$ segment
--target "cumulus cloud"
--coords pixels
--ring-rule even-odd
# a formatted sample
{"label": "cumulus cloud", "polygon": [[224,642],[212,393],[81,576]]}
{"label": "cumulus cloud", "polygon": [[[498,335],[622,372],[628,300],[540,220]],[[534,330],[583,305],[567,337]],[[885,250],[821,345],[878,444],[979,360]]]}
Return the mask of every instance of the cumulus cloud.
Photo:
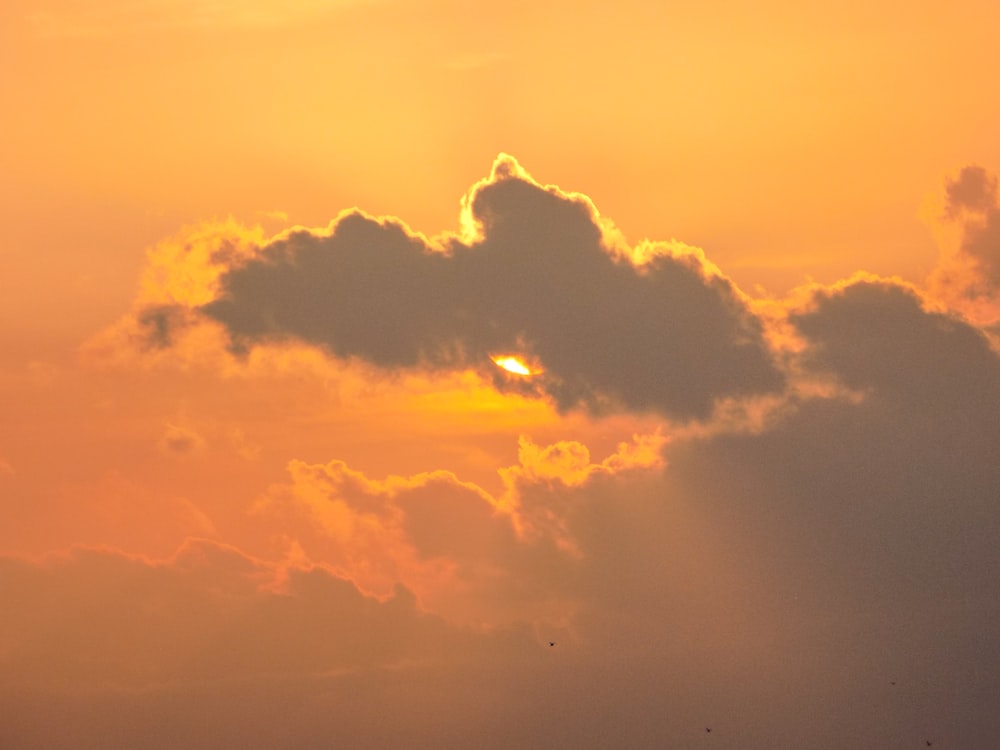
{"label": "cumulus cloud", "polygon": [[[984,701],[995,683],[1000,642],[993,624],[1000,608],[1000,361],[982,332],[962,319],[932,309],[914,289],[890,280],[862,279],[815,290],[812,304],[791,318],[804,337],[807,366],[834,376],[863,392],[862,398],[813,398],[797,404],[761,432],[721,434],[669,444],[664,482],[711,524],[722,546],[715,559],[746,555],[745,575],[763,607],[782,613],[773,628],[785,645],[774,658],[798,663],[803,673],[818,665],[828,680],[832,661],[843,658],[846,691],[869,694],[860,680],[889,679],[920,688],[922,700],[910,693],[887,714],[894,733],[919,725],[950,737],[955,744],[976,746],[998,729]],[[890,747],[896,741],[873,726],[874,734],[851,742],[862,747]],[[846,722],[858,727],[867,720],[859,715]],[[905,713],[908,726],[895,723]]]}
{"label": "cumulus cloud", "polygon": [[[354,747],[529,746],[576,748],[692,744],[705,739],[704,727],[748,750],[789,746],[882,748],[934,740],[960,746],[983,747],[999,728],[995,712],[997,584],[997,462],[985,461],[979,424],[947,419],[949,408],[918,408],[924,400],[873,402],[826,399],[805,403],[763,433],[733,433],[673,441],[638,440],[596,463],[580,443],[522,444],[518,464],[505,470],[507,495],[497,499],[443,471],[375,481],[341,463],[292,465],[292,484],[270,490],[261,511],[276,528],[300,538],[301,548],[286,562],[267,562],[216,542],[190,540],[172,559],[148,560],[106,550],[81,549],[33,563],[9,558],[0,562],[0,594],[19,605],[0,625],[0,701],[17,709],[0,736],[13,747],[44,739],[47,747],[129,745],[148,732],[163,746],[210,747],[220,736],[246,747],[348,745]],[[887,396],[909,386],[877,377],[884,365],[873,362],[872,387]],[[387,582],[377,598],[358,589],[367,567]],[[927,344],[934,342],[918,305],[908,313]],[[945,393],[946,405],[968,416],[972,403]],[[171,727],[169,741],[151,730],[164,721]],[[820,347],[824,334],[809,332],[808,346]],[[838,317],[820,304],[812,315]],[[461,609],[476,615],[460,626]]]}
{"label": "cumulus cloud", "polygon": [[309,559],[319,560],[368,591],[385,596],[401,581],[429,607],[457,621],[495,623],[538,618],[565,619],[583,593],[565,587],[566,577],[579,567],[582,551],[570,523],[578,510],[573,499],[600,478],[640,473],[661,466],[660,435],[638,436],[599,463],[592,463],[586,446],[569,440],[543,447],[522,436],[517,464],[500,470],[505,492],[495,497],[482,488],[443,470],[376,481],[338,461],[317,465],[294,460],[289,466],[291,483],[272,486],[254,510],[294,539]]}
{"label": "cumulus cloud", "polygon": [[[811,303],[789,317],[805,338],[804,359],[808,367],[832,375],[863,394],[860,398],[817,398],[799,403],[761,433],[720,435],[710,440],[678,444],[668,452],[671,474],[681,471],[680,455],[704,467],[698,487],[726,486],[720,496],[754,514],[749,497],[774,514],[775,527],[762,518],[747,524],[795,545],[820,546],[847,572],[844,583],[885,596],[922,596],[924,588],[943,592],[952,587],[960,596],[988,607],[1000,602],[991,572],[1000,564],[995,542],[1000,536],[1000,380],[1000,359],[981,330],[957,316],[931,309],[915,289],[892,280],[862,279],[815,290]],[[726,466],[711,479],[707,466]],[[801,533],[813,536],[806,545]]]}
{"label": "cumulus cloud", "polygon": [[[719,398],[777,392],[784,382],[764,338],[762,325],[737,289],[695,250],[676,243],[645,243],[629,248],[586,198],[536,183],[511,157],[500,156],[490,177],[476,184],[465,198],[461,234],[426,239],[395,219],[377,219],[354,210],[341,215],[326,231],[296,230],[250,247],[246,236],[228,243],[207,231],[171,254],[160,252],[157,277],[172,294],[147,294],[137,315],[138,326],[150,346],[169,346],[194,310],[223,325],[235,349],[245,351],[264,343],[298,341],[321,347],[336,357],[358,359],[383,368],[479,369],[493,378],[497,388],[547,395],[562,409],[651,411],[682,419],[708,416]],[[539,374],[529,379],[508,377],[491,363],[491,355],[516,352],[538,364]]]}
{"label": "cumulus cloud", "polygon": [[[323,232],[296,230],[274,239],[229,241],[225,230],[159,249],[159,280],[144,291],[132,329],[152,352],[172,351],[211,321],[205,342],[256,355],[275,344],[305,345],[382,370],[489,368],[495,353],[522,353],[540,373],[526,380],[496,370],[496,388],[546,395],[565,408],[653,410],[674,417],[706,417],[714,406],[760,400],[764,416],[725,415],[707,427],[667,425],[595,459],[582,440],[520,441],[494,492],[440,468],[379,479],[342,460],[293,459],[285,478],[262,490],[251,514],[287,552],[281,561],[265,561],[217,542],[189,542],[173,559],[155,561],[89,549],[40,562],[6,559],[0,566],[0,595],[20,605],[0,625],[0,699],[15,719],[0,725],[0,744],[58,746],[217,746],[219,736],[242,747],[683,747],[710,740],[748,749],[923,746],[987,747],[1000,731],[995,705],[1000,648],[1000,358],[984,332],[964,311],[942,310],[939,298],[901,281],[867,275],[799,290],[795,299],[769,303],[770,337],[745,298],[699,254],[677,245],[626,246],[586,199],[538,184],[507,158],[466,197],[463,234],[427,240],[399,223],[349,211]],[[973,169],[948,186],[952,217],[967,239],[989,224],[997,202],[992,177]],[[772,354],[778,347],[793,388],[785,390]],[[966,241],[966,271],[986,256]]]}
{"label": "cumulus cloud", "polygon": [[880,396],[905,399],[910,405],[925,399],[924,409],[942,403],[942,394],[946,392],[951,400],[972,399],[994,402],[1000,386],[1000,372],[996,356],[983,332],[954,314],[928,309],[928,304],[914,288],[893,281],[874,279],[844,284],[818,290],[808,310],[793,313],[789,319],[811,343],[803,356],[814,367],[834,374],[852,389],[874,389]]}

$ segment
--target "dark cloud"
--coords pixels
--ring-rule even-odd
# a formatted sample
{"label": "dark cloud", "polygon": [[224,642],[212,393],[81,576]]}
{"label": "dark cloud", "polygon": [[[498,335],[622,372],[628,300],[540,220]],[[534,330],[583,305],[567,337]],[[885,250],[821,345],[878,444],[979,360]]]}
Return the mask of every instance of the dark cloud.
{"label": "dark cloud", "polygon": [[974,261],[979,274],[979,282],[984,284],[986,293],[993,296],[1000,290],[1000,207],[993,205],[983,213],[981,222],[965,222],[964,235],[961,247],[962,252]]}
{"label": "dark cloud", "polygon": [[[562,409],[583,406],[596,411],[609,407],[656,411],[681,418],[705,417],[717,398],[776,391],[783,383],[762,336],[762,327],[728,280],[709,271],[699,257],[665,250],[641,267],[617,255],[589,201],[534,184],[511,159],[499,159],[492,178],[475,187],[467,206],[480,236],[468,243],[451,236],[436,247],[394,220],[377,220],[353,211],[336,220],[328,236],[299,230],[262,248],[257,257],[222,274],[220,297],[201,309],[226,326],[237,348],[290,337],[325,347],[337,357],[358,357],[382,367],[487,367],[491,353],[523,352],[537,359],[545,372],[530,385],[552,397]],[[157,340],[167,338],[157,327]]]}
{"label": "dark cloud", "polygon": [[[1000,288],[1000,205],[997,201],[997,177],[979,166],[969,166],[962,169],[957,178],[947,183],[945,217],[960,225],[961,235],[956,256],[945,258],[936,272],[936,282],[947,291],[957,292],[967,299],[996,302]],[[992,322],[996,322],[995,311]]]}
{"label": "dark cloud", "polygon": [[179,308],[163,305],[145,307],[137,317],[138,328],[142,333],[143,342],[156,347],[169,347],[173,342],[172,332],[181,322],[175,318],[181,312]]}
{"label": "dark cloud", "polygon": [[859,389],[873,388],[880,398],[901,399],[922,409],[934,409],[943,404],[949,408],[957,401],[997,403],[1000,392],[1000,366],[988,340],[979,329],[950,314],[927,310],[918,294],[913,289],[888,281],[861,281],[816,292],[811,310],[792,314],[789,319],[812,342],[804,357],[814,367],[834,373],[849,387]]}
{"label": "dark cloud", "polygon": [[[758,633],[757,645],[782,643],[771,658],[792,668],[797,675],[839,686],[823,705],[842,714],[845,731],[868,727],[848,744],[861,747],[890,747],[901,742],[893,736],[917,727],[950,736],[949,744],[972,747],[989,743],[1000,727],[988,705],[1000,669],[1000,510],[1000,362],[979,330],[954,318],[924,309],[914,291],[889,282],[860,282],[817,292],[814,308],[792,318],[806,338],[810,366],[834,375],[864,394],[860,400],[833,398],[804,401],[761,433],[717,435],[707,439],[673,442],[667,451],[666,493],[710,523],[717,542],[710,555],[717,560],[742,560],[743,586],[757,599],[756,606],[779,614],[771,632]],[[886,721],[879,727],[861,703],[885,700],[873,683],[891,679],[908,688],[880,707]],[[730,616],[745,619],[755,610],[751,599],[736,594]],[[797,710],[808,711],[806,695],[816,688],[807,684]],[[723,580],[702,582],[706,587],[725,589]]]}
{"label": "dark cloud", "polygon": [[995,207],[997,192],[997,178],[981,167],[972,165],[962,168],[957,178],[946,183],[946,190],[947,202],[946,210],[949,216],[957,216],[963,211],[983,212]]}

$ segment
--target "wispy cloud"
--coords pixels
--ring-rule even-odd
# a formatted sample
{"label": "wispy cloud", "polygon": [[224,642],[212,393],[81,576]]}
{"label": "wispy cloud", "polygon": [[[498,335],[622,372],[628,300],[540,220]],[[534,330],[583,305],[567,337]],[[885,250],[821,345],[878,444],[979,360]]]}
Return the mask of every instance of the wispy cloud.
{"label": "wispy cloud", "polygon": [[930,276],[929,285],[935,293],[980,324],[995,326],[1000,322],[1000,205],[997,194],[997,177],[980,166],[971,165],[964,168],[946,184],[943,218],[957,233],[950,240],[950,246],[946,246],[941,261]]}

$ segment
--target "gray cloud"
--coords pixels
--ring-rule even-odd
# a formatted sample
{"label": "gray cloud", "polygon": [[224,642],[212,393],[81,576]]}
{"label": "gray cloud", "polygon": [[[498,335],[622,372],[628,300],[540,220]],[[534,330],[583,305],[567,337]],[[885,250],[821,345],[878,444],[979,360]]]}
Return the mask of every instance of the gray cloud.
{"label": "gray cloud", "polygon": [[978,271],[980,283],[985,285],[987,294],[996,295],[1000,287],[1000,207],[994,203],[983,212],[979,221],[966,221],[964,225],[964,235],[961,247],[961,251],[973,260]]}
{"label": "gray cloud", "polygon": [[[980,331],[952,317],[924,309],[914,292],[890,282],[861,282],[817,292],[813,308],[792,318],[806,338],[809,364],[866,393],[862,400],[818,399],[804,402],[760,434],[717,435],[708,439],[673,443],[667,451],[666,492],[710,522],[717,539],[711,558],[743,560],[744,584],[757,598],[756,606],[779,614],[772,631],[759,634],[759,644],[781,641],[772,657],[800,675],[839,684],[836,695],[822,699],[827,709],[845,711],[840,720],[852,746],[878,748],[904,744],[898,736],[915,729],[948,737],[949,746],[987,745],[1000,726],[988,704],[1000,669],[1000,505],[1000,361]],[[886,721],[874,722],[863,702],[887,700],[877,686],[891,680],[906,688],[878,707]],[[732,617],[746,617],[751,601],[735,596]],[[726,584],[707,580],[702,584],[717,590]],[[835,746],[811,740],[802,746]],[[817,689],[804,683],[803,696]]]}
{"label": "gray cloud", "polygon": [[[702,644],[676,642],[675,617],[663,610],[665,629],[642,648],[632,626],[619,633],[619,648],[611,638],[589,643],[560,632],[558,648],[545,646],[546,635],[521,626],[474,632],[421,612],[402,586],[385,602],[361,595],[351,584],[320,569],[289,571],[281,590],[270,589],[276,570],[224,546],[192,541],[173,560],[154,563],[106,551],[84,550],[40,564],[0,558],[0,593],[19,606],[0,623],[0,704],[9,710],[0,732],[5,747],[207,747],[236,742],[245,747],[484,747],[606,747],[610,738],[634,746],[700,736],[703,719],[733,701],[733,688],[708,701],[704,694],[721,680],[696,675]],[[746,737],[746,712],[729,720]],[[588,567],[572,586],[578,587],[594,569]],[[607,502],[600,492],[586,504]],[[644,492],[633,511],[652,498]],[[666,700],[675,710],[656,710]]]}
{"label": "gray cloud", "polygon": [[[515,481],[521,507],[573,542],[579,555],[555,548],[549,535],[518,540],[478,493],[444,475],[377,493],[358,474],[330,484],[330,501],[391,517],[390,500],[402,510],[401,525],[424,557],[447,556],[459,565],[457,597],[491,597],[513,601],[569,603],[563,623],[543,616],[510,626],[474,631],[421,611],[406,587],[380,602],[323,569],[289,570],[279,588],[280,569],[211,542],[191,542],[173,560],[156,563],[90,549],[42,564],[0,560],[0,595],[19,605],[0,621],[0,702],[13,716],[0,727],[0,740],[13,747],[213,747],[221,741],[246,747],[515,747],[592,748],[696,745],[713,726],[712,740],[752,750],[799,746],[813,748],[921,746],[926,737],[939,746],[986,747],[1000,727],[995,704],[999,599],[997,508],[1000,476],[978,424],[964,421],[975,400],[943,393],[944,407],[901,395],[910,384],[870,375],[873,393],[861,403],[828,399],[806,402],[765,432],[671,441],[665,471],[594,472],[585,482],[566,484],[544,473],[523,472]],[[872,287],[924,334],[916,337],[960,358],[969,352],[960,336],[937,341],[920,308],[900,303],[893,288]],[[821,302],[810,315],[836,318]],[[815,333],[809,344],[818,347],[829,335]]]}
{"label": "gray cloud", "polygon": [[709,273],[698,257],[664,252],[640,268],[615,254],[588,202],[538,185],[518,173],[515,163],[500,161],[491,180],[480,184],[471,196],[470,209],[481,237],[467,244],[453,236],[435,248],[397,222],[348,212],[335,223],[329,237],[300,230],[261,249],[259,256],[222,275],[220,297],[201,309],[226,326],[238,348],[265,341],[293,338],[323,346],[338,357],[360,357],[382,367],[484,367],[492,353],[527,350],[546,370],[529,388],[540,389],[564,408],[653,410],[680,418],[707,417],[716,398],[777,391],[783,384],[762,336],[762,327],[726,278]]}
{"label": "gray cloud", "polygon": [[914,290],[889,281],[862,281],[845,286],[816,292],[813,309],[791,315],[791,321],[813,343],[805,358],[814,367],[833,372],[849,387],[861,389],[874,388],[878,398],[902,400],[911,406],[919,404],[921,409],[950,408],[960,401],[970,413],[979,409],[979,402],[996,403],[1000,393],[1000,368],[995,354],[981,330],[950,314],[928,311]]}
{"label": "gray cloud", "polygon": [[[494,626],[477,632],[422,611],[405,585],[380,602],[323,569],[291,570],[282,591],[266,588],[276,570],[220,545],[193,543],[168,566],[92,551],[46,566],[7,560],[0,564],[0,599],[19,603],[0,623],[0,703],[13,718],[0,724],[0,745],[57,747],[213,747],[224,741],[244,747],[693,747],[707,740],[748,750],[916,747],[989,747],[1000,731],[995,705],[1000,661],[1000,359],[980,330],[958,317],[933,310],[916,290],[893,281],[868,279],[818,289],[788,320],[803,338],[800,363],[807,373],[832,376],[861,396],[793,398],[758,431],[678,433],[666,444],[664,470],[598,471],[563,482],[555,469],[506,473],[519,512],[535,533],[522,536],[478,489],[443,471],[379,486],[336,460],[323,466],[292,462],[308,486],[272,488],[260,513],[318,558],[328,546],[362,571],[403,576],[377,556],[408,545],[420,565],[453,564],[447,595]],[[456,367],[522,342],[551,373],[543,388],[566,405],[619,401],[632,407],[695,415],[716,396],[772,382],[747,376],[749,351],[771,368],[756,324],[726,281],[704,275],[696,260],[669,255],[638,271],[608,254],[588,205],[510,175],[482,186],[471,205],[483,238],[437,250],[396,224],[348,214],[328,237],[300,231],[223,277],[224,297],[204,308],[242,344],[293,337],[388,367]],[[690,386],[638,343],[665,342],[709,383]],[[954,190],[956,205],[982,206],[983,185],[973,180]],[[570,442],[545,451],[557,466],[574,466],[582,448]],[[364,517],[365,524],[342,523],[344,507]],[[664,383],[634,370],[649,365]],[[722,376],[707,365],[736,367]]]}
{"label": "gray cloud", "polygon": [[946,183],[947,204],[946,209],[948,215],[953,217],[959,215],[963,211],[985,212],[996,206],[997,186],[997,178],[979,166],[971,165],[962,169],[957,178]]}
{"label": "gray cloud", "polygon": [[0,627],[4,648],[2,685],[69,685],[137,689],[188,680],[211,681],[291,674],[319,674],[376,665],[392,666],[417,653],[427,656],[444,646],[447,628],[438,618],[418,613],[412,594],[401,587],[384,603],[362,595],[353,584],[319,569],[288,571],[282,584],[280,570],[210,541],[192,540],[172,560],[155,563],[110,551],[81,548],[41,565],[0,557],[0,584],[7,600],[20,603]]}
{"label": "gray cloud", "polygon": [[946,184],[945,218],[958,224],[961,234],[956,251],[944,257],[930,280],[942,289],[945,295],[986,304],[984,308],[973,313],[973,317],[985,323],[991,322],[996,325],[999,314],[996,309],[1000,290],[1000,205],[997,200],[997,177],[978,166],[964,167],[957,177]]}

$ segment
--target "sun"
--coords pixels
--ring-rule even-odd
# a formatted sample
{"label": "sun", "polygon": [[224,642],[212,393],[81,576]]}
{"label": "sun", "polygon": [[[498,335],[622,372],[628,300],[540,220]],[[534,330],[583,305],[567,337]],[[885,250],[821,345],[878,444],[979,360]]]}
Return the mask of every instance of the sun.
{"label": "sun", "polygon": [[517,375],[526,376],[533,374],[532,372],[521,360],[513,356],[505,355],[501,356],[492,357],[493,362],[500,367],[509,372]]}

